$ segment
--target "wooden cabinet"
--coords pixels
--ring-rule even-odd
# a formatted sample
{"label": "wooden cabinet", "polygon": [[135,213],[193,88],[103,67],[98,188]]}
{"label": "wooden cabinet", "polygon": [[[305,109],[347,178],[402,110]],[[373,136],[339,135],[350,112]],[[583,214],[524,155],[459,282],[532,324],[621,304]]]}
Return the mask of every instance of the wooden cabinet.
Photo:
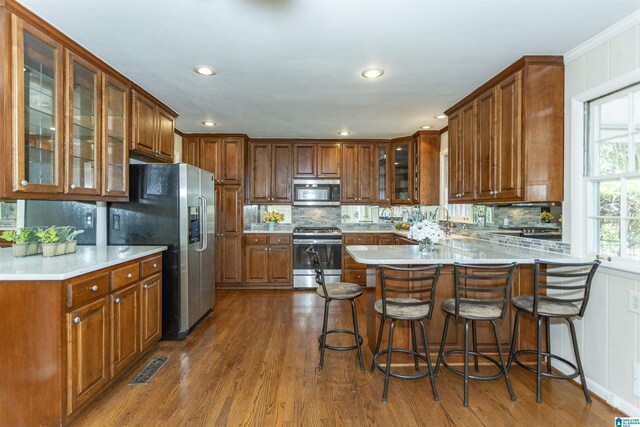
{"label": "wooden cabinet", "polygon": [[225,285],[232,284],[240,284],[242,280],[242,224],[243,208],[242,199],[243,191],[240,186],[231,186],[221,185],[216,188],[216,204],[217,208],[216,235],[216,283]]}
{"label": "wooden cabinet", "polygon": [[213,173],[217,184],[232,185],[242,185],[244,182],[244,148],[246,141],[246,137],[241,135],[204,135],[185,135],[183,138],[183,161]]}
{"label": "wooden cabinet", "polygon": [[287,143],[269,142],[250,142],[249,167],[249,199],[251,203],[260,204],[290,204],[292,201],[291,152],[291,144]]}
{"label": "wooden cabinet", "polygon": [[342,144],[342,167],[341,192],[341,203],[366,204],[374,203],[376,199],[376,190],[375,186],[376,182],[375,171],[376,163],[376,148],[375,144]]}
{"label": "wooden cabinet", "polygon": [[110,297],[111,310],[111,376],[112,378],[119,373],[133,361],[137,357],[140,352],[140,342],[139,338],[140,324],[140,289],[139,284],[135,284],[113,293]]}
{"label": "wooden cabinet", "polygon": [[[140,311],[141,315],[140,326],[140,347],[141,351],[145,351],[158,341],[160,340],[162,333],[162,278],[161,274],[157,274],[140,281]],[[161,265],[160,257],[157,265]]]}
{"label": "wooden cabinet", "polygon": [[389,143],[376,143],[374,146],[375,151],[374,155],[375,159],[374,163],[375,187],[375,203],[378,205],[389,205],[391,200],[390,197],[390,180],[388,154],[389,156]]}
{"label": "wooden cabinet", "polygon": [[102,196],[128,198],[129,185],[128,180],[129,166],[129,88],[125,83],[106,74],[103,74],[102,107],[103,140],[102,151]]}
{"label": "wooden cabinet", "polygon": [[288,287],[292,286],[292,236],[287,234],[247,234],[245,237],[245,282],[251,286]]}
{"label": "wooden cabinet", "polygon": [[370,233],[366,234],[362,233],[345,233],[343,236],[343,246],[342,253],[343,257],[342,278],[343,282],[356,283],[362,285],[366,285],[366,265],[357,263],[346,250],[347,247],[353,245],[381,245],[394,244],[394,235],[389,233]]}
{"label": "wooden cabinet", "polygon": [[217,282],[223,286],[234,285],[239,285],[242,281],[242,268],[243,264],[242,251],[242,234],[238,233],[233,233],[218,237],[216,241],[216,249],[218,254],[217,273]]}
{"label": "wooden cabinet", "polygon": [[500,73],[445,112],[449,117],[449,199],[450,203],[463,202],[561,202],[563,198],[563,152],[564,73],[562,57],[548,56],[525,56]]}
{"label": "wooden cabinet", "polygon": [[174,115],[166,110],[150,98],[136,90],[132,90],[132,136],[131,147],[135,154],[139,154],[153,159],[157,161],[169,163],[173,161],[173,151],[175,127],[175,119]]}
{"label": "wooden cabinet", "polygon": [[391,141],[390,146],[390,163],[391,204],[412,204],[414,200],[413,192],[415,187],[414,175],[413,147],[411,137],[406,138],[399,138]]}
{"label": "wooden cabinet", "polygon": [[413,135],[414,168],[413,173],[414,180],[413,203],[417,205],[440,205],[440,135],[439,131],[420,131]]}
{"label": "wooden cabinet", "polygon": [[341,174],[340,164],[341,162],[341,143],[297,143],[293,145],[294,168],[293,173],[293,178],[340,178]]}

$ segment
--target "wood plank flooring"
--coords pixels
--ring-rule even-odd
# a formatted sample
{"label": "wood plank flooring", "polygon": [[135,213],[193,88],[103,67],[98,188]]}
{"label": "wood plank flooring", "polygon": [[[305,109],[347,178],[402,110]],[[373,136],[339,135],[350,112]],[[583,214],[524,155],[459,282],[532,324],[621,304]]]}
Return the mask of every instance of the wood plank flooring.
{"label": "wood plank flooring", "polygon": [[[321,330],[323,300],[311,291],[223,290],[217,292],[217,304],[213,314],[206,318],[185,341],[162,341],[131,371],[104,393],[74,420],[74,426],[223,426],[227,425],[282,426],[350,425],[377,426],[403,425],[474,426],[524,425],[529,426],[567,426],[612,425],[616,412],[600,401],[587,404],[580,389],[566,381],[544,381],[542,405],[535,402],[535,376],[514,365],[511,378],[518,401],[510,402],[504,381],[470,382],[470,408],[462,406],[463,379],[441,368],[436,380],[441,402],[434,402],[428,378],[413,381],[390,379],[389,403],[382,404],[383,373],[377,371],[372,375],[367,371],[372,359],[367,349],[363,352],[367,370],[359,371],[356,353],[327,351],[323,372],[316,371],[319,355],[317,338]],[[169,360],[148,385],[131,386],[126,384],[150,358],[166,356]],[[331,327],[351,328],[350,304],[333,302],[330,315]],[[363,312],[359,314],[361,333],[365,337]]]}

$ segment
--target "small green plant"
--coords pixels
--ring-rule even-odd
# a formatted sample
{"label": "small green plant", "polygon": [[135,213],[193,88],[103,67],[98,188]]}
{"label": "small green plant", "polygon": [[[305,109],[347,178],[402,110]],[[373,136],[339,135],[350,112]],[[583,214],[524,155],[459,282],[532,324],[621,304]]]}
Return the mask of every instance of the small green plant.
{"label": "small green plant", "polygon": [[78,235],[83,233],[85,231],[83,230],[78,230],[73,228],[75,227],[70,227],[71,229],[67,235],[65,241],[68,242],[74,241]]}
{"label": "small green plant", "polygon": [[56,243],[60,242],[60,233],[58,227],[53,226],[48,228],[38,230],[37,234],[36,234],[43,244],[52,243]]}
{"label": "small green plant", "polygon": [[5,240],[17,244],[21,244],[28,243],[37,242],[37,238],[33,229],[22,228],[15,230],[7,230],[3,231],[0,237]]}

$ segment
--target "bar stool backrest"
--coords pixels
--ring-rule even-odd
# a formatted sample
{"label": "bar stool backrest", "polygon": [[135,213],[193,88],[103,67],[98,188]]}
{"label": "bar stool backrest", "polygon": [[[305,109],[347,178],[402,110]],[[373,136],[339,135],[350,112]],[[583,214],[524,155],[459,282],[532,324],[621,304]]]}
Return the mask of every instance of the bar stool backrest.
{"label": "bar stool backrest", "polygon": [[[602,263],[598,260],[585,263],[566,263],[543,261],[538,259],[534,261],[534,292],[533,315],[538,316],[538,307],[540,299],[555,302],[569,302],[580,305],[579,317],[583,317],[589,299],[591,284],[598,267]],[[569,293],[569,296],[560,297],[547,295],[548,290],[560,291],[552,295],[564,293]]]}
{"label": "bar stool backrest", "polygon": [[455,312],[456,318],[459,316],[460,304],[464,303],[477,305],[490,304],[499,306],[501,312],[500,319],[504,319],[510,294],[510,289],[515,269],[517,264],[514,262],[509,264],[497,265],[476,265],[470,264],[454,263],[455,301]]}
{"label": "bar stool backrest", "polygon": [[383,316],[386,317],[387,301],[388,298],[411,298],[418,301],[404,302],[393,301],[394,306],[403,306],[412,307],[426,305],[431,305],[426,319],[431,319],[435,302],[436,290],[438,280],[442,264],[437,264],[428,266],[409,268],[397,267],[386,265],[379,265],[380,275],[380,280],[382,292],[382,300]]}
{"label": "bar stool backrest", "polygon": [[323,268],[319,258],[318,252],[314,250],[311,245],[306,251],[310,258],[316,275],[315,278],[317,284],[322,287],[323,291],[324,291],[323,295],[328,296],[329,294],[326,287]]}

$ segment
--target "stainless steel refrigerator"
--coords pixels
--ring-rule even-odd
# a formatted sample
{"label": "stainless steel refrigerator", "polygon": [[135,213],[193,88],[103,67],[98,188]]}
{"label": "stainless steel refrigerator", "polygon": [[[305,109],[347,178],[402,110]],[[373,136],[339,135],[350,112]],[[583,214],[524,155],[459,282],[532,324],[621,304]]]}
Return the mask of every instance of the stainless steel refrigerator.
{"label": "stainless steel refrigerator", "polygon": [[163,339],[184,339],[189,332],[215,305],[215,235],[214,178],[211,173],[186,164],[130,164],[130,181],[129,202],[108,203],[108,245],[166,245],[169,249],[163,253],[163,264],[162,321]]}

